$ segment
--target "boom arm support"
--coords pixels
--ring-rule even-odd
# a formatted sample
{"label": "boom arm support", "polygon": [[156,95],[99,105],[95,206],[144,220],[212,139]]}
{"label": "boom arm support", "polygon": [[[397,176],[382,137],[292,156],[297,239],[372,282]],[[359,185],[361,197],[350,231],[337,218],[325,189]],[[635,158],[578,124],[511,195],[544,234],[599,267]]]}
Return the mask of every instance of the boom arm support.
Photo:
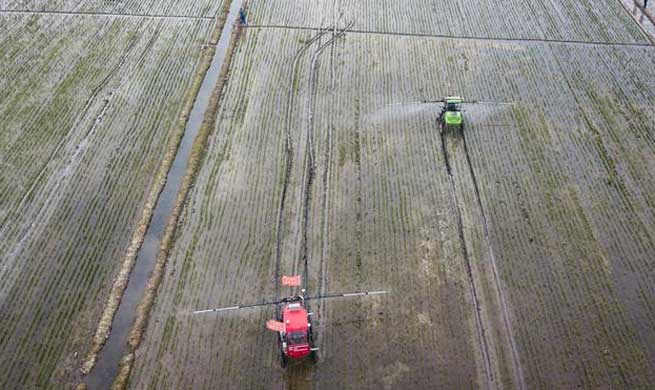
{"label": "boom arm support", "polygon": [[296,302],[303,300],[318,300],[322,299],[345,298],[362,296],[386,294],[388,292],[384,290],[378,291],[363,291],[343,293],[336,293],[314,296],[304,298],[300,296],[290,297],[274,301],[263,301],[258,303],[239,305],[219,308],[215,308],[193,311],[192,314],[202,314],[222,312],[230,311],[248,308],[267,306],[273,306],[284,303]]}

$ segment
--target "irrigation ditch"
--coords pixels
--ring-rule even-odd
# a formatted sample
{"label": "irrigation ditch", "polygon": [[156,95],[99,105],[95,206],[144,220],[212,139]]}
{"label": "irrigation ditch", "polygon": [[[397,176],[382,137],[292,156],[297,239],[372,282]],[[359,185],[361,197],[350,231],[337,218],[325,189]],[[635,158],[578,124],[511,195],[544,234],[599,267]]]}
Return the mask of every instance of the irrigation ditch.
{"label": "irrigation ditch", "polygon": [[226,2],[217,19],[216,26],[210,33],[197,67],[197,72],[180,115],[177,128],[152,189],[140,223],[134,233],[122,267],[115,281],[97,330],[89,353],[80,370],[83,376],[81,385],[96,388],[123,388],[127,385],[135,351],[139,346],[156,293],[170,247],[172,243],[178,218],[197,170],[201,163],[206,142],[213,127],[215,114],[226,82],[230,63],[240,32],[237,20],[239,10],[244,4],[244,0]]}

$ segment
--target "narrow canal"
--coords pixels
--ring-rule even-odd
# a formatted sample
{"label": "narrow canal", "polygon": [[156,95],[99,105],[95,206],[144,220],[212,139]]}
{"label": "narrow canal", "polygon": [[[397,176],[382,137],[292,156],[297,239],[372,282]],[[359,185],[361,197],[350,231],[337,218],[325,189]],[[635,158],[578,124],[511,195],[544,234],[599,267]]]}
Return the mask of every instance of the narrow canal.
{"label": "narrow canal", "polygon": [[209,105],[212,92],[218,81],[227,53],[233,29],[237,21],[238,15],[244,0],[233,0],[210,66],[205,76],[186,125],[185,131],[173,163],[167,175],[167,180],[158,200],[142,245],[137,255],[136,263],[130,275],[129,281],[113,320],[109,337],[99,355],[95,367],[83,380],[92,390],[110,388],[117,374],[120,361],[127,351],[127,340],[136,316],[136,309],[143,296],[149,276],[154,267],[163,235],[174,206],[179,189],[186,171],[194,140],[200,129],[204,115]]}

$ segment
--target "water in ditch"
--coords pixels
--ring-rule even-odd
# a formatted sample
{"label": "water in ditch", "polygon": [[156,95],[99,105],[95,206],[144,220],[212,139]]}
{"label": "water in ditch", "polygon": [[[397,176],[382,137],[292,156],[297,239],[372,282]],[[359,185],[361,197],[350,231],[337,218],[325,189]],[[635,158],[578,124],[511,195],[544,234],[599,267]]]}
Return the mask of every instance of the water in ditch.
{"label": "water in ditch", "polygon": [[230,42],[230,38],[244,0],[233,0],[210,66],[204,78],[189,117],[183,137],[172,165],[168,173],[165,185],[159,197],[142,245],[138,252],[135,265],[130,275],[129,281],[113,320],[109,337],[99,355],[94,370],[83,380],[92,390],[110,388],[117,374],[120,361],[127,351],[127,340],[136,316],[136,309],[143,296],[150,273],[154,267],[163,235],[174,206],[181,183],[186,171],[194,140],[201,126],[204,114],[208,107],[213,89],[218,81]]}

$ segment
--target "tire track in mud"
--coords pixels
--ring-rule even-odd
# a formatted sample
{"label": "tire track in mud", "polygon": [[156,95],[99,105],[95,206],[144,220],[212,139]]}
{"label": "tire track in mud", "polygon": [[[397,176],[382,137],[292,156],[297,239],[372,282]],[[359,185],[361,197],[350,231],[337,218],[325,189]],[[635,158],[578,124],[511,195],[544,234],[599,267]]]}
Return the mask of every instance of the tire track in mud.
{"label": "tire track in mud", "polygon": [[494,252],[489,237],[489,232],[487,219],[485,210],[482,203],[477,179],[473,167],[469,152],[465,133],[461,133],[464,147],[464,151],[468,167],[474,187],[474,194],[482,219],[482,224],[484,235],[485,244],[489,252],[491,261],[491,266],[493,273],[493,280],[499,303],[501,307],[503,322],[504,326],[509,338],[512,361],[512,366],[516,382],[521,390],[526,389],[525,380],[522,367],[518,356],[515,337],[510,320],[506,302],[498,274],[497,264]]}
{"label": "tire track in mud", "polygon": [[[302,255],[305,279],[304,288],[308,291],[309,250],[308,246],[309,216],[311,197],[311,189],[316,171],[316,166],[314,154],[314,109],[316,105],[316,87],[318,83],[318,74],[320,58],[326,48],[333,48],[334,44],[339,38],[344,36],[354,23],[352,22],[340,30],[337,26],[339,21],[337,21],[332,31],[332,37],[318,48],[312,58],[310,69],[308,114],[307,129],[307,142],[305,154],[305,177],[303,202],[302,241]],[[321,257],[319,261],[317,290],[319,295],[324,293],[325,285],[325,261],[329,244],[328,201],[329,179],[331,160],[331,128],[328,124],[323,182],[322,222],[323,226],[323,237]],[[320,312],[319,321],[315,321],[314,325],[322,323],[321,319],[325,312],[327,306],[317,303]],[[349,356],[351,368],[353,359],[353,349],[352,340],[349,340],[350,351]],[[330,73],[330,85],[333,84],[334,68]],[[332,52],[331,61],[331,66],[334,67],[334,52]],[[314,343],[318,345],[316,334],[314,334]],[[313,366],[309,371],[314,373]],[[293,374],[288,377],[293,380]]]}
{"label": "tire track in mud", "polygon": [[[313,150],[313,110],[315,103],[315,81],[314,72],[316,65],[318,53],[325,47],[323,43],[314,53],[310,63],[309,76],[309,100],[307,104],[308,116],[307,125],[307,134],[304,157],[302,189],[303,199],[301,205],[301,216],[302,220],[299,226],[302,231],[300,253],[293,261],[294,274],[298,273],[298,260],[302,257],[303,270],[302,275],[303,296],[308,290],[308,262],[307,251],[308,247],[307,234],[309,215],[309,204],[311,197],[311,186],[314,175],[315,165]],[[291,136],[291,119],[293,108],[293,94],[298,75],[298,62],[304,53],[316,42],[320,42],[328,30],[322,30],[319,34],[310,40],[297,54],[294,60],[292,71],[291,89],[288,97],[289,105],[286,121],[287,148],[286,152],[286,171],[282,201],[279,211],[279,226],[281,228],[284,210],[284,202],[288,188],[288,182],[291,174],[293,154]],[[302,364],[286,368],[284,376],[288,388],[295,389],[305,389],[312,381],[307,379],[313,377],[313,367]],[[276,298],[280,297],[280,250],[281,236],[278,229],[277,241],[276,276],[275,284],[276,288]],[[280,317],[280,308],[276,305],[276,317]],[[308,302],[306,308],[311,311]]]}
{"label": "tire track in mud", "polygon": [[[295,87],[298,76],[300,59],[307,50],[326,33],[321,31],[308,41],[296,54],[292,63],[289,81],[289,89],[287,95],[288,106],[285,115],[285,142],[284,165],[284,174],[278,210],[278,216],[276,224],[275,243],[275,258],[274,279],[275,293],[273,300],[279,299],[280,294],[280,282],[281,246],[282,236],[281,232],[284,216],[285,206],[291,172],[293,164],[293,146],[291,138],[291,119],[294,107]],[[279,317],[280,311],[278,306],[276,306],[276,317]]]}
{"label": "tire track in mud", "polygon": [[[299,228],[301,229],[299,254],[295,258],[293,262],[294,273],[298,274],[302,267],[303,286],[304,294],[309,290],[309,248],[308,237],[310,204],[312,197],[311,189],[316,175],[316,161],[314,149],[314,115],[316,104],[316,89],[318,81],[318,71],[321,54],[334,43],[337,39],[345,34],[346,28],[338,31],[325,29],[312,39],[297,53],[293,63],[290,89],[297,83],[299,61],[302,56],[312,45],[318,41],[319,45],[312,55],[309,68],[309,97],[306,105],[307,119],[305,123],[306,131],[306,140],[304,153],[302,186],[301,191],[302,196]],[[282,225],[284,209],[292,165],[293,152],[291,136],[291,120],[293,109],[293,102],[295,90],[291,89],[288,96],[289,106],[285,120],[286,124],[286,132],[285,177],[283,185],[283,193],[280,204],[276,242],[275,281],[277,299],[280,293],[280,286],[281,244],[282,236],[280,230]],[[310,384],[315,371],[313,366],[304,364],[288,368],[285,374],[287,385],[291,388],[304,388]],[[321,39],[328,31],[332,32],[331,38],[324,43],[320,43]],[[276,307],[276,316],[279,316],[279,307]],[[311,308],[307,304],[307,309],[311,312]]]}
{"label": "tire track in mud", "polygon": [[[324,164],[322,183],[321,226],[322,237],[317,279],[318,286],[316,287],[318,295],[322,295],[326,293],[326,260],[329,255],[330,236],[329,219],[330,191],[330,178],[331,172],[333,143],[332,139],[333,125],[332,116],[328,115],[326,131],[325,145]],[[325,323],[327,312],[327,307],[320,300],[315,304],[319,308],[314,312],[318,313],[314,320],[315,331],[313,336],[315,346],[321,346],[321,336],[325,328]],[[334,107],[336,103],[335,66],[335,49],[334,45],[330,45],[330,69],[329,73],[330,99],[330,107]],[[333,10],[333,36],[337,34],[337,27],[341,20],[342,15],[341,0],[339,0],[336,7]],[[319,381],[314,386],[315,390],[319,388]],[[339,12],[339,18],[335,17],[337,12]]]}
{"label": "tire track in mud", "polygon": [[314,110],[316,106],[316,86],[318,82],[318,68],[320,56],[326,48],[331,47],[337,39],[344,35],[347,28],[332,33],[332,37],[320,46],[313,55],[310,67],[309,82],[309,93],[307,129],[307,139],[305,153],[303,196],[303,209],[302,214],[303,218],[302,222],[301,251],[299,258],[302,258],[303,266],[304,288],[308,292],[308,267],[309,263],[308,252],[308,244],[309,216],[311,196],[311,190],[316,172],[316,164],[314,152]]}
{"label": "tire track in mud", "polygon": [[[326,261],[329,252],[330,232],[328,219],[329,219],[328,209],[330,204],[329,194],[330,188],[330,180],[332,160],[332,132],[333,128],[332,117],[328,115],[328,122],[326,132],[326,149],[324,157],[325,164],[322,183],[323,187],[322,216],[322,241],[321,256],[319,260],[318,275],[318,283],[317,290],[319,295],[325,294],[326,283],[325,279],[326,269]],[[330,106],[334,108],[336,94],[336,90],[334,80],[335,69],[334,68],[334,45],[331,45],[330,70],[330,78],[329,82],[331,94],[330,99],[331,103]],[[318,322],[320,330],[323,330],[322,321],[326,314],[326,306],[318,302],[317,305],[319,308]],[[336,29],[340,19],[335,22],[333,34],[336,34]],[[338,7],[340,10],[340,0]],[[315,339],[315,343],[319,344]]]}
{"label": "tire track in mud", "polygon": [[487,388],[493,388],[494,379],[491,368],[488,343],[486,337],[486,331],[484,327],[481,315],[481,307],[478,296],[478,292],[474,281],[469,250],[466,243],[465,237],[463,220],[456,189],[455,180],[450,163],[450,157],[447,149],[446,142],[448,136],[443,128],[441,128],[441,146],[443,157],[445,162],[450,184],[450,194],[455,206],[455,210],[457,221],[457,229],[462,252],[466,263],[466,268],[469,285],[473,299],[477,331],[478,329],[478,343],[485,365],[485,371],[487,383]]}
{"label": "tire track in mud", "polygon": [[[297,258],[302,258],[303,276],[303,287],[306,293],[309,291],[309,248],[308,242],[309,220],[309,215],[312,192],[311,190],[313,185],[316,172],[316,163],[314,153],[314,110],[316,106],[316,87],[318,83],[318,74],[320,57],[326,48],[333,46],[337,39],[345,35],[347,28],[337,31],[336,28],[332,31],[332,37],[326,42],[319,46],[313,55],[310,67],[309,78],[309,95],[307,129],[307,140],[305,154],[304,181],[302,222],[301,251],[301,255]],[[321,271],[324,266],[324,258],[321,256],[319,267],[319,274],[317,290],[319,295],[323,293],[324,275]],[[328,224],[324,224],[325,234],[329,234],[328,229]],[[327,214],[327,209],[324,202],[323,214]],[[316,337],[314,334],[314,343],[316,344]],[[330,165],[326,165],[326,173],[329,166]],[[327,242],[323,247],[326,248]],[[309,304],[306,308],[310,309]]]}
{"label": "tire track in mud", "polygon": [[474,303],[481,347],[486,367],[488,383],[490,388],[497,388],[500,384],[496,383],[496,378],[494,378],[487,334],[494,334],[491,330],[485,328],[481,313],[483,304],[481,304],[473,273],[471,256],[466,241],[462,212],[460,208],[460,200],[457,193],[455,182],[455,176],[452,170],[451,157],[448,151],[447,143],[448,137],[461,137],[467,169],[472,181],[475,205],[480,213],[484,244],[489,253],[494,291],[500,307],[503,327],[507,335],[511,357],[510,362],[513,374],[513,379],[520,390],[526,389],[523,371],[517,352],[516,342],[510,320],[506,302],[498,274],[495,255],[489,237],[489,232],[486,214],[482,202],[476,176],[474,171],[463,127],[460,134],[448,133],[442,128],[441,132],[442,152],[449,178],[452,196],[455,206],[458,223],[458,233],[466,263],[466,268]]}

